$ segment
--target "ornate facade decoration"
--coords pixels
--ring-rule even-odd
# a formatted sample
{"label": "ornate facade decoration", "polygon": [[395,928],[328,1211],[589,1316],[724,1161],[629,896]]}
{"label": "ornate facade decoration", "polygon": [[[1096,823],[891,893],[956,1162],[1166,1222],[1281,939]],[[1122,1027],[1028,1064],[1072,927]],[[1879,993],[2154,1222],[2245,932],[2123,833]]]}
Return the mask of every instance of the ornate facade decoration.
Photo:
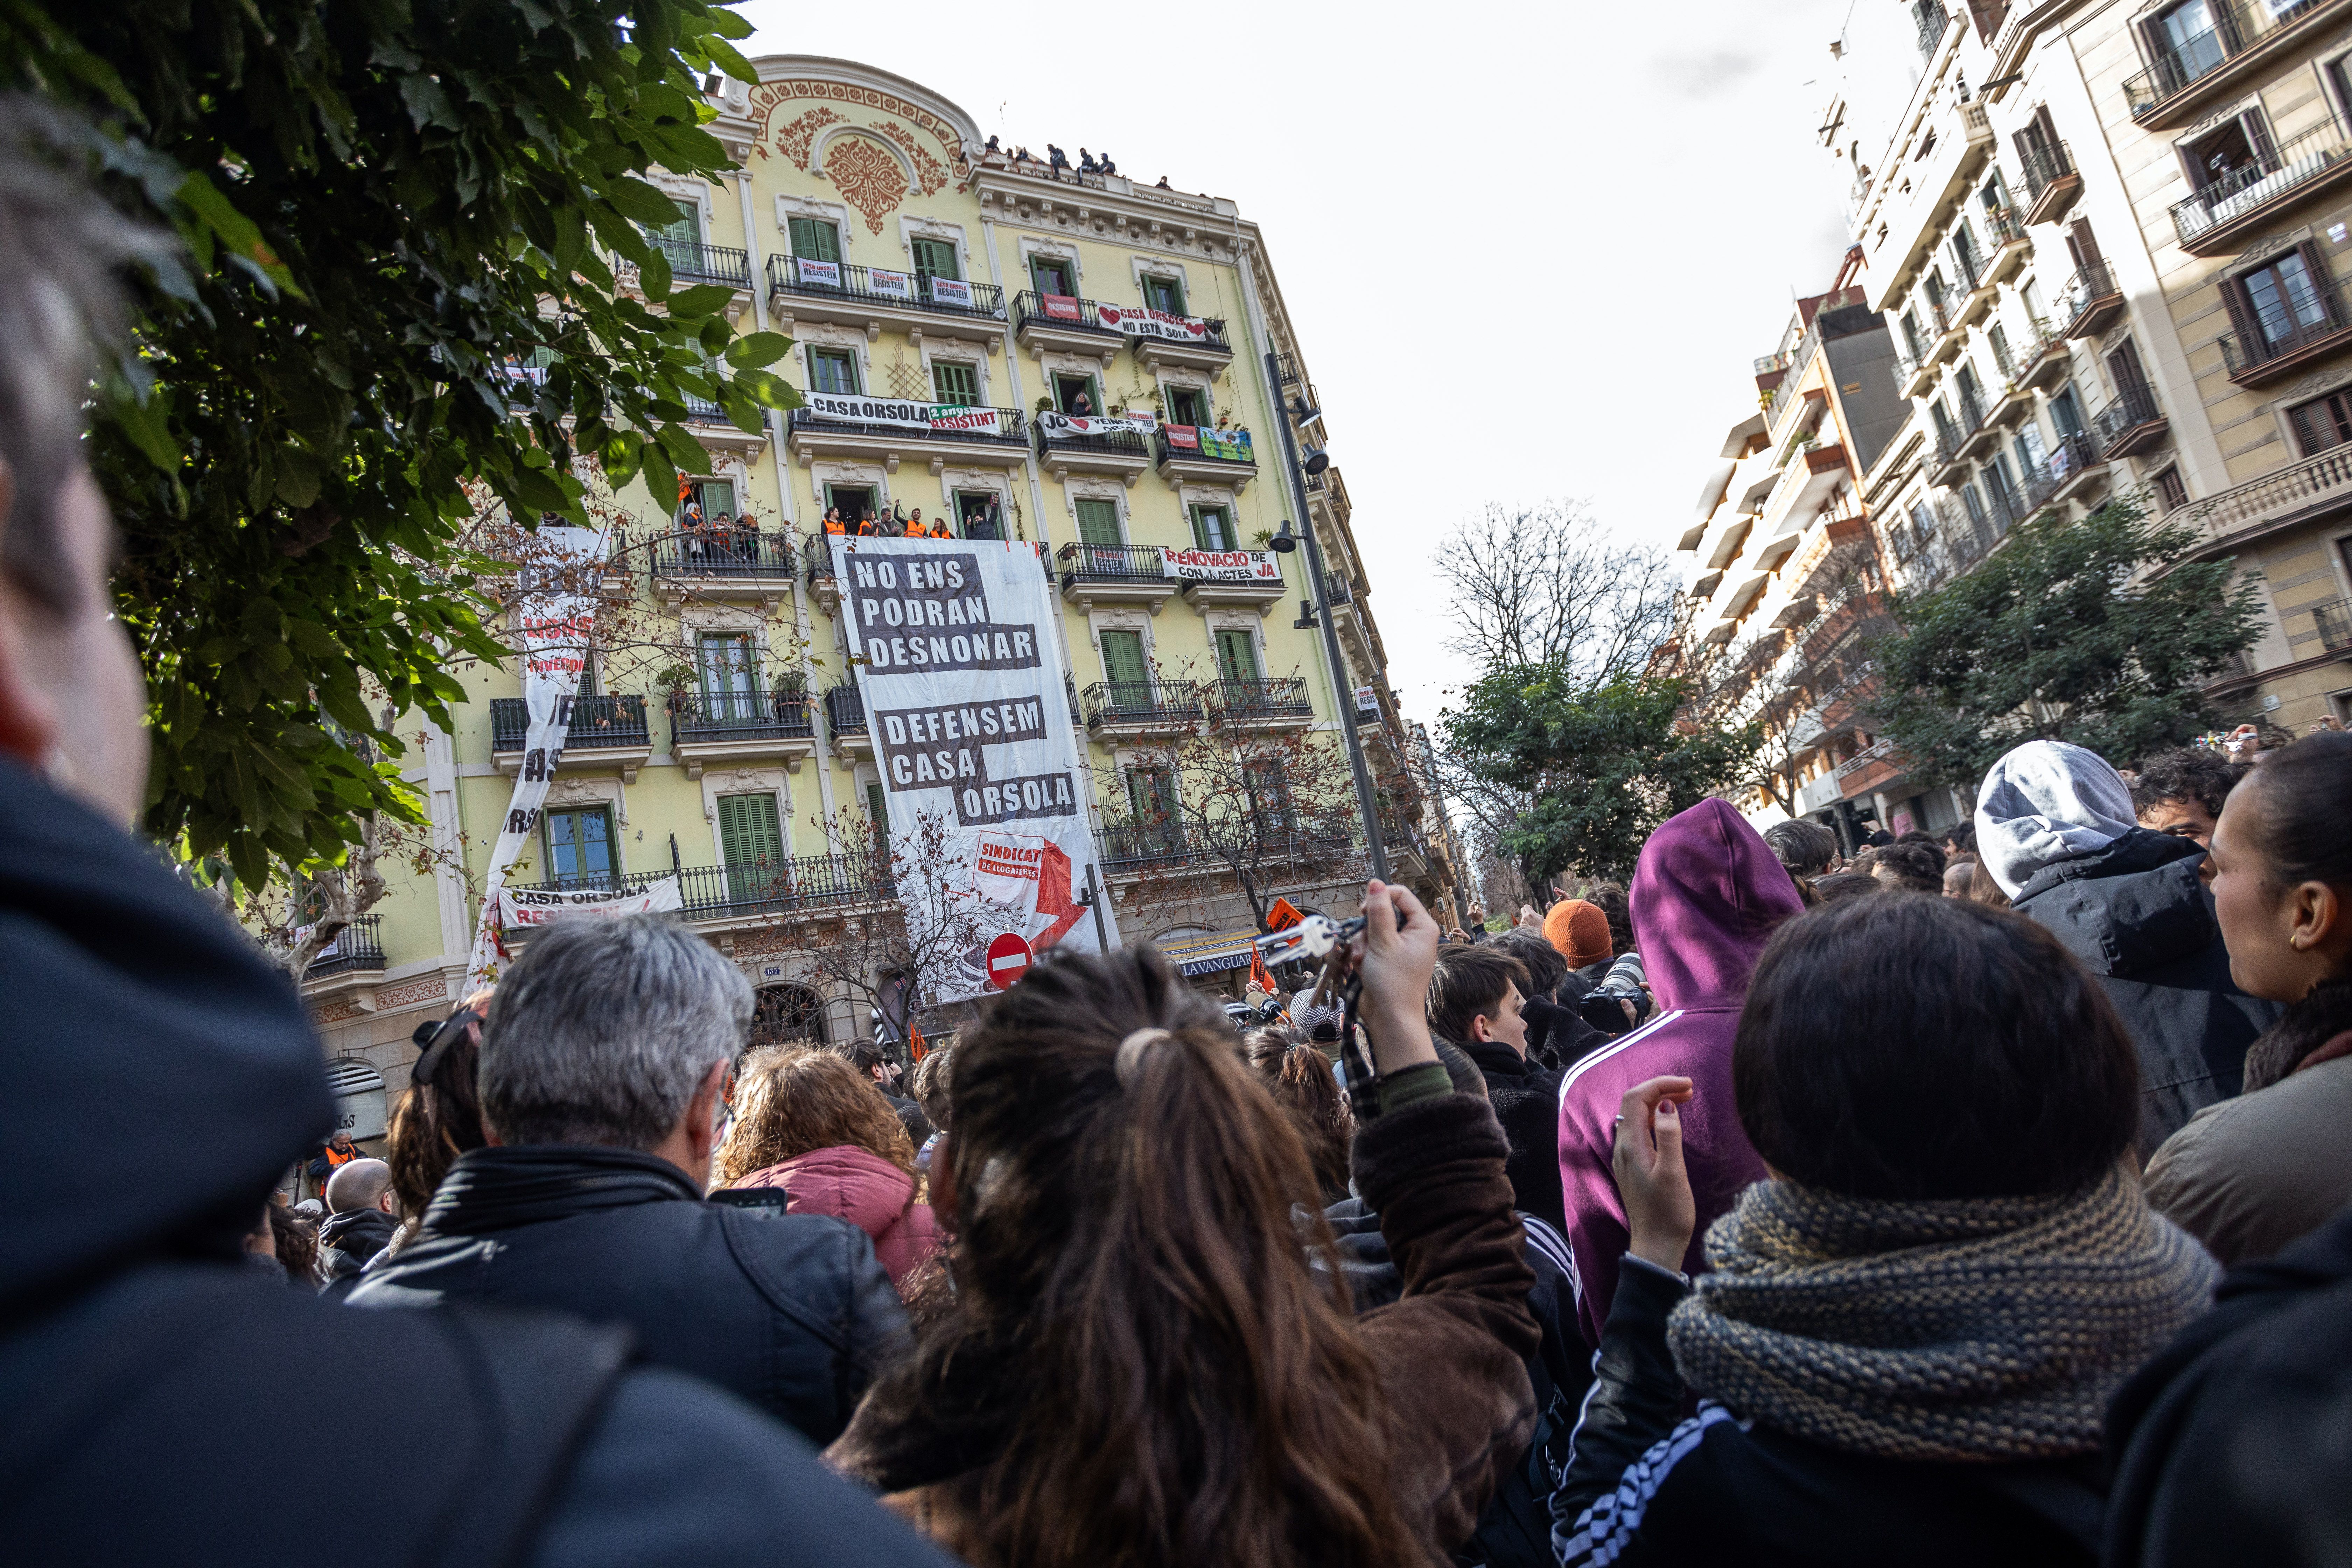
{"label": "ornate facade decoration", "polygon": [[[875,110],[907,124],[887,121],[874,128],[906,152],[915,166],[923,194],[929,195],[971,174],[961,135],[954,125],[926,109],[878,89],[838,82],[802,79],[762,82],[750,94],[749,111],[761,127],[758,154],[765,158],[770,120],[778,108],[797,100],[858,105]],[[822,105],[776,130],[772,139],[788,158],[806,171],[814,135],[826,125],[842,123],[845,117]],[[941,156],[935,157],[916,144],[908,125],[935,141]]]}
{"label": "ornate facade decoration", "polygon": [[878,236],[883,232],[886,216],[910,193],[906,174],[896,158],[862,136],[845,136],[836,141],[826,153],[824,171],[851,206],[861,214],[870,233]]}
{"label": "ornate facade decoration", "polygon": [[[780,128],[775,136],[777,146],[796,166],[804,171],[809,170],[812,144],[814,137],[825,126],[841,122],[842,117],[830,110],[820,107],[805,113]],[[766,156],[764,144],[758,148],[760,156]]]}

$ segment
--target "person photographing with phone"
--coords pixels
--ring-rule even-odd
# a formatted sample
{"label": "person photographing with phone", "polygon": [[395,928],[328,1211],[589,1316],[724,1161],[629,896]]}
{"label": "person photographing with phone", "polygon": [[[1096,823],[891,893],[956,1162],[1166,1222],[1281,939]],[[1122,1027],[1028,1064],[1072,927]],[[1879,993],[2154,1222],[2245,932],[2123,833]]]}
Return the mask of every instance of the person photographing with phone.
{"label": "person photographing with phone", "polygon": [[[2096,980],[2040,927],[1960,900],[1874,898],[1834,904],[1781,927],[1758,962],[1732,1050],[1736,1110],[1768,1171],[1706,1235],[1706,1272],[1693,1282],[1680,1271],[1698,1214],[1683,1154],[1685,1118],[1705,1089],[1687,1077],[1653,1077],[1622,1095],[1612,1163],[1631,1232],[1568,1477],[1552,1501],[1559,1563],[1910,1564],[2095,1563],[2106,1483],[2098,1451],[2107,1397],[2208,1303],[2219,1269],[2200,1247],[2147,1208],[2125,1162],[2137,1118],[2137,1055]],[[1697,1415],[1680,1422],[1685,1386],[1699,1397]]]}
{"label": "person photographing with phone", "polygon": [[1288,1114],[1254,1079],[1220,1010],[1149,945],[1100,956],[1048,954],[959,1038],[950,1097],[952,1133],[935,1158],[933,1198],[954,1230],[952,1305],[923,1328],[914,1354],[879,1382],[824,1458],[971,1564],[1033,1568],[1322,1561],[1408,1568],[1442,1561],[1470,1534],[1488,1498],[1524,1449],[1536,1417],[1524,1361],[1539,1344],[1500,1130],[1483,1097],[1457,1093],[1433,1047],[1423,1009],[1441,932],[1411,891],[1369,884],[1356,1014],[1370,1041],[1372,1079],[1354,1093],[1353,1175],[1406,1282],[1402,1299],[1355,1318],[1342,1276],[1309,1265],[1333,1249],[1308,1152]]}

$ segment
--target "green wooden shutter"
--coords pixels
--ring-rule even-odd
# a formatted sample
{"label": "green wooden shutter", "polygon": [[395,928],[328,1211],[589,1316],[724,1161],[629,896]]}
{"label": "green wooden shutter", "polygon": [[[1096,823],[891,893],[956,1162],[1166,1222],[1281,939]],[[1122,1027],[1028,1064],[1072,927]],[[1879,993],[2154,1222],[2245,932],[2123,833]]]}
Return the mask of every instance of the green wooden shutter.
{"label": "green wooden shutter", "polygon": [[1224,509],[1221,507],[1194,507],[1192,513],[1196,546],[1202,550],[1228,551],[1234,548],[1232,523]]}
{"label": "green wooden shutter", "polygon": [[887,837],[888,826],[885,793],[878,782],[866,784],[866,796],[869,817],[879,832]]}
{"label": "green wooden shutter", "polygon": [[1079,537],[1081,542],[1088,544],[1116,546],[1121,543],[1116,502],[1097,500],[1080,500],[1076,504]]}
{"label": "green wooden shutter", "polygon": [[1118,687],[1139,689],[1120,692],[1116,699],[1124,704],[1140,703],[1145,698],[1140,689],[1149,679],[1140,633],[1130,631],[1107,631],[1100,634],[1104,667],[1108,679]]}
{"label": "green wooden shutter", "polygon": [[1217,658],[1221,678],[1229,680],[1254,680],[1259,678],[1259,669],[1254,637],[1250,632],[1239,630],[1220,630],[1215,635]]}
{"label": "green wooden shutter", "polygon": [[950,242],[919,238],[912,241],[911,249],[916,269],[919,277],[927,280],[934,277],[958,280],[960,274],[955,247]]}
{"label": "green wooden shutter", "polygon": [[812,378],[816,391],[841,395],[855,396],[857,393],[855,363],[851,355],[845,353],[819,351],[812,353]]}
{"label": "green wooden shutter", "polygon": [[782,843],[775,795],[768,793],[719,795],[717,803],[723,857],[729,867],[772,866],[782,859]]}
{"label": "green wooden shutter", "polygon": [[940,403],[972,405],[979,404],[979,395],[976,371],[972,365],[941,361],[932,364],[935,396]]}
{"label": "green wooden shutter", "polygon": [[699,208],[697,204],[682,201],[673,201],[677,216],[666,225],[649,228],[647,232],[651,237],[678,244],[692,244],[699,240]]}
{"label": "green wooden shutter", "polygon": [[830,223],[795,216],[790,220],[789,230],[793,252],[797,257],[813,260],[838,262],[841,257],[837,230]]}

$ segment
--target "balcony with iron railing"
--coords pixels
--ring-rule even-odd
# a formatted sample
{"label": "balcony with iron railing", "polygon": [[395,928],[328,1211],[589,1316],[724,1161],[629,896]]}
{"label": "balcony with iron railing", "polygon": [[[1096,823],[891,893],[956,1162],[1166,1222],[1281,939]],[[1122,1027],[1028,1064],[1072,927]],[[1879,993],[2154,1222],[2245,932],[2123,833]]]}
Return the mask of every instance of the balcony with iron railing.
{"label": "balcony with iron railing", "polygon": [[2028,199],[2024,220],[2030,226],[2056,221],[2071,207],[2082,190],[2082,178],[2072,156],[2070,145],[2062,142],[2053,145],[2028,146],[2021,150],[2020,162]]}
{"label": "balcony with iron railing", "polygon": [[1099,345],[1104,339],[1115,343],[1123,341],[1123,333],[1101,321],[1097,302],[1081,297],[1045,294],[1035,290],[1023,290],[1015,298],[1013,318],[1017,331],[1026,341],[1034,335],[1046,340],[1074,334],[1082,339],[1092,339]]}
{"label": "balcony with iron railing", "polygon": [[791,534],[707,523],[698,530],[684,530],[656,536],[646,542],[650,567],[655,577],[791,578],[795,574],[794,542]]}
{"label": "balcony with iron railing", "polygon": [[679,744],[814,738],[812,704],[803,686],[776,689],[709,693],[681,690],[667,699],[675,741]]}
{"label": "balcony with iron railing", "polygon": [[[1007,454],[1026,449],[1029,440],[1027,422],[1017,409],[975,408],[957,410],[927,426],[835,418],[804,406],[790,411],[790,436],[795,449],[842,456],[879,455],[884,449],[909,443],[964,448],[982,448]],[[872,399],[876,405],[893,403],[886,399]]]}
{"label": "balcony with iron railing", "polygon": [[2352,174],[2352,139],[2332,120],[2262,152],[2203,186],[2170,209],[2179,246],[2191,254],[2204,256],[2237,251],[2252,234],[2304,201],[2341,187]]}
{"label": "balcony with iron railing", "polygon": [[2064,323],[2060,330],[2061,336],[2071,341],[2095,336],[2104,331],[2124,312],[2125,300],[2109,262],[2103,258],[2089,262],[2070,278],[2063,289],[2060,312]]}
{"label": "balcony with iron railing", "polygon": [[[650,745],[646,701],[643,696],[604,695],[573,697],[564,748],[566,753],[583,751],[644,749]],[[490,703],[494,752],[520,753],[530,730],[527,702],[520,698],[493,698]]]}
{"label": "balcony with iron railing", "polygon": [[303,977],[307,981],[349,973],[381,971],[386,967],[386,956],[381,943],[382,916],[363,914],[352,917],[343,929],[314,956]]}
{"label": "balcony with iron railing", "polygon": [[1146,679],[1140,680],[1105,680],[1089,685],[1081,691],[1079,701],[1084,725],[1091,734],[1175,733],[1198,722],[1202,716],[1200,683],[1191,679]]}
{"label": "balcony with iron railing", "polygon": [[2147,450],[2162,440],[2168,426],[2151,388],[2140,382],[2124,382],[2113,402],[2096,415],[2093,422],[2093,435],[2104,460],[2111,461]]}
{"label": "balcony with iron railing", "polygon": [[2240,386],[2260,386],[2292,374],[2352,346],[2352,316],[2347,313],[2332,285],[2321,285],[2305,296],[2252,312],[2252,331],[2242,337],[2235,332],[2222,334],[2219,341],[2229,379]]}
{"label": "balcony with iron railing", "polygon": [[1310,722],[1314,714],[1304,677],[1225,678],[1209,683],[1206,692],[1212,719],[1251,726],[1274,727]]}
{"label": "balcony with iron railing", "polygon": [[845,736],[866,736],[868,732],[868,721],[861,690],[853,682],[843,682],[827,689],[824,695],[827,731],[837,740]]}
{"label": "balcony with iron railing", "polygon": [[1225,431],[1206,426],[1162,426],[1153,437],[1154,464],[1161,477],[1173,481],[1188,479],[1243,488],[1256,472],[1257,465],[1247,431]]}
{"label": "balcony with iron railing", "polygon": [[2303,613],[2308,613],[2312,617],[2320,646],[2324,653],[2340,655],[2352,654],[2352,599],[2337,598],[2299,607]]}
{"label": "balcony with iron railing", "polygon": [[834,262],[805,263],[800,258],[780,255],[768,258],[766,268],[770,294],[787,313],[831,315],[845,308],[887,317],[898,311],[999,321],[1004,317],[1003,289],[995,285]]}
{"label": "balcony with iron railing", "polygon": [[2106,476],[2105,463],[2088,433],[2079,431],[2061,433],[2047,452],[2044,464],[2053,481],[2050,503],[2067,500],[2093,488]]}
{"label": "balcony with iron railing", "polygon": [[2004,206],[1995,209],[1979,209],[1987,231],[1987,243],[1990,248],[1986,266],[1986,281],[1994,283],[2006,281],[2021,268],[2032,246],[2021,215],[2013,207]]}
{"label": "balcony with iron railing", "polygon": [[1950,14],[1940,0],[1914,0],[1911,9],[1916,30],[1917,44],[1924,59],[1932,59],[1949,26]]}
{"label": "balcony with iron railing", "polygon": [[748,252],[742,248],[707,245],[692,240],[647,236],[647,244],[664,256],[675,286],[714,284],[748,291],[751,281]]}
{"label": "balcony with iron railing", "polygon": [[2158,129],[2183,123],[2270,65],[2348,8],[2345,0],[2201,0],[2198,7],[2176,7],[2171,15],[2185,19],[2192,9],[2202,11],[2210,26],[2178,38],[2162,36],[2162,24],[2143,20],[2137,29],[2149,61],[2147,68],[2125,79],[2125,96],[2133,118],[2144,128]]}
{"label": "balcony with iron railing", "polygon": [[1057,482],[1069,471],[1108,473],[1127,477],[1139,474],[1153,465],[1152,448],[1146,436],[1136,430],[1113,430],[1097,434],[1050,433],[1043,420],[1034,422],[1037,456]]}
{"label": "balcony with iron railing", "polygon": [[636,872],[595,874],[515,885],[518,891],[603,891],[616,894],[636,893],[674,875],[678,880],[684,918],[697,921],[778,916],[887,902],[897,894],[886,856],[823,855],[793,858],[764,858],[732,865],[684,867]]}

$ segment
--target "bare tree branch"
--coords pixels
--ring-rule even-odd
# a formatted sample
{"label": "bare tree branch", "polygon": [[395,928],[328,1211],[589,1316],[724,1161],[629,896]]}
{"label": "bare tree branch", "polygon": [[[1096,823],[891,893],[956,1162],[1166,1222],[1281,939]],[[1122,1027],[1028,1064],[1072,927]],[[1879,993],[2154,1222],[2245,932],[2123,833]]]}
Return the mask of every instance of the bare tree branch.
{"label": "bare tree branch", "polygon": [[1675,573],[1666,552],[1608,542],[1581,502],[1548,501],[1531,508],[1510,509],[1495,504],[1440,546],[1433,559],[1439,575],[1451,590],[1449,612],[1456,631],[1446,646],[1482,667],[1562,664],[1581,679],[1602,679],[1637,669],[1670,628]]}

